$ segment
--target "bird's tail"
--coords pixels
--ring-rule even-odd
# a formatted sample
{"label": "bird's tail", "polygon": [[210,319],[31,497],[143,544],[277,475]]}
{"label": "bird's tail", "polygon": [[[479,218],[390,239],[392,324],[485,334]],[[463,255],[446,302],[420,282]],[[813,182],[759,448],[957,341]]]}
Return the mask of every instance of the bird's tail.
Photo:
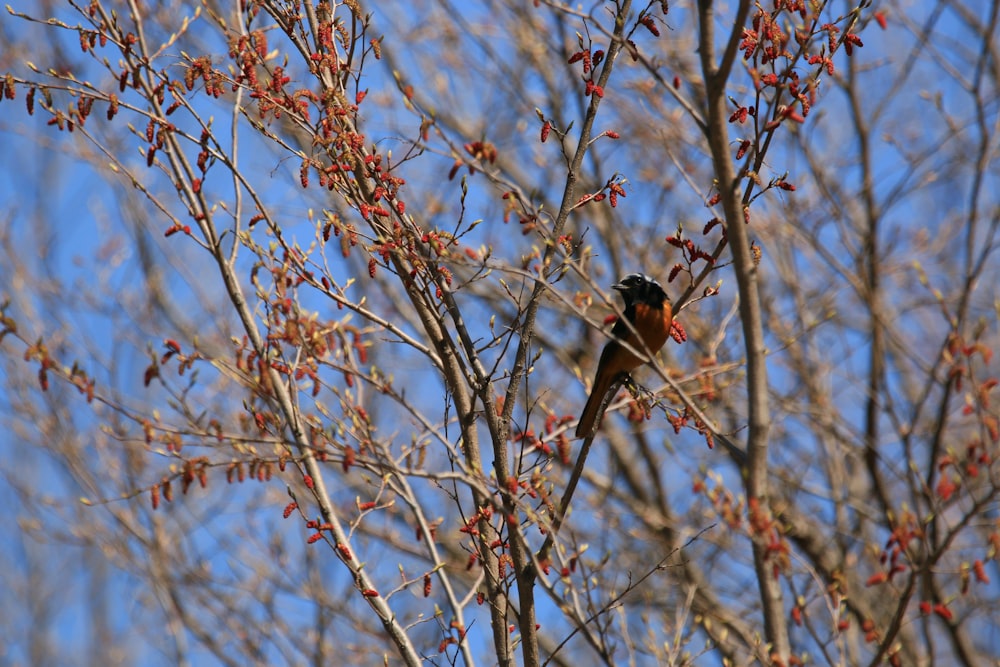
{"label": "bird's tail", "polygon": [[583,438],[589,436],[601,424],[597,420],[599,411],[604,401],[605,396],[617,378],[597,378],[591,392],[577,425],[576,434],[576,438]]}

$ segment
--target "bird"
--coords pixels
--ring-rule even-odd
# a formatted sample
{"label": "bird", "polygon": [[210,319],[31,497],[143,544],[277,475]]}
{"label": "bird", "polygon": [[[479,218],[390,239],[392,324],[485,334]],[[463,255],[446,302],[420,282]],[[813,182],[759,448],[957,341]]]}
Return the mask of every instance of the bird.
{"label": "bird", "polygon": [[611,332],[612,338],[605,346],[601,354],[591,391],[577,425],[576,438],[583,438],[591,435],[601,424],[597,419],[599,410],[609,389],[646,360],[623,345],[621,341],[640,353],[647,352],[653,355],[662,347],[670,333],[672,324],[672,307],[668,296],[663,288],[657,281],[641,273],[631,273],[611,287],[622,294],[625,303],[624,317],[617,320]]}

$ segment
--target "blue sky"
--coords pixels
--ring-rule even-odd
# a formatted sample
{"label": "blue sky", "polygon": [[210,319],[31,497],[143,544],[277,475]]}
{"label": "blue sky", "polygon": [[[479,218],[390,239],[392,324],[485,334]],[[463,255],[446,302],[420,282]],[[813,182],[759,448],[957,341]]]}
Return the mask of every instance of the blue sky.
{"label": "blue sky", "polygon": [[[125,401],[167,400],[162,391],[142,388],[141,371],[148,362],[147,344],[159,355],[161,342],[171,331],[162,318],[148,320],[130,309],[133,288],[141,278],[137,257],[127,248],[115,249],[122,233],[131,226],[123,216],[146,210],[141,197],[123,180],[104,180],[75,153],[88,150],[84,142],[44,128],[44,116],[11,113],[7,102],[0,106],[0,132],[6,149],[0,199],[8,203],[3,220],[17,245],[29,249],[50,245],[49,264],[41,267],[28,251],[22,257],[54,285],[48,292],[60,309],[46,334],[57,341],[61,333],[70,356],[96,351],[104,361],[116,351],[127,350],[120,364],[104,368],[98,362],[87,368]],[[168,509],[201,531],[188,545],[205,549],[204,561],[238,579],[245,575],[244,562],[231,562],[217,544],[242,520],[242,502],[260,503],[255,536],[274,530],[294,552],[303,537],[302,524],[277,520],[285,483],[276,481],[267,486],[247,486],[214,514],[193,503],[176,503]],[[939,142],[934,126],[925,134],[913,133],[912,115],[934,118],[933,101],[940,94],[944,110],[968,119],[953,82],[920,59],[911,73],[911,84],[892,103],[879,153],[879,193],[892,185],[901,165],[893,142],[918,150]],[[0,437],[0,450],[27,468],[24,479],[17,479],[18,466],[3,468],[8,477],[0,487],[0,497],[12,507],[22,502],[13,490],[18,482],[44,483],[53,506],[38,512],[60,527],[76,511],[103,512],[104,508],[82,510],[75,501],[90,492],[70,485],[61,463],[32,448],[13,426],[27,427],[9,408],[14,396],[0,395],[7,435]],[[51,642],[62,652],[59,662],[82,662],[95,633],[84,605],[94,573],[79,570],[91,546],[60,547],[52,577],[70,585],[47,584],[67,600],[50,624]],[[297,162],[249,140],[242,154],[249,169],[257,173],[274,210],[283,216],[290,232],[305,244],[312,233],[306,214],[324,203],[312,192],[305,194],[297,184]],[[206,339],[225,340],[225,319],[194,305],[200,289],[221,297],[196,263],[203,257],[179,237],[161,238],[165,221],[152,219],[143,226],[154,249],[168,247],[175,254],[168,280],[170,292],[181,306],[181,317],[206,323]],[[952,193],[931,183],[889,211],[894,227],[884,241],[908,237],[962,210],[965,193]],[[156,616],[155,606],[140,601],[142,579],[129,572],[134,563],[111,562],[105,579],[118,641],[126,641],[130,622]],[[518,153],[526,168],[537,170],[543,197],[552,201],[559,192],[543,190],[559,180],[544,165],[532,164],[527,138],[537,136],[537,121],[527,107],[522,124],[498,128],[481,119],[484,133],[502,149]],[[653,245],[676,225],[676,219],[662,220],[661,194],[650,194],[635,177],[620,218],[641,221],[642,232]],[[417,165],[407,175],[416,189],[439,180],[445,220],[457,209],[459,183],[441,180],[452,159],[443,156],[426,160],[440,171]],[[897,21],[885,35],[872,26],[861,53],[877,74],[883,57],[898,55],[908,36]],[[56,402],[67,401],[65,414],[82,434],[80,446],[91,452],[87,431],[114,417],[79,409],[73,392],[62,389],[50,394]],[[467,94],[464,112],[472,116],[497,105],[519,103],[504,86],[486,81]],[[381,117],[372,105],[368,125],[375,136],[388,128],[386,143],[413,132],[417,120],[397,108]],[[481,179],[471,178],[468,216],[496,220],[499,208],[496,190]],[[843,111],[843,99],[831,92],[812,138],[834,148],[843,139],[835,117]],[[0,578],[0,596],[19,579],[27,580],[32,563],[19,539],[0,540],[0,550],[18,576]],[[689,229],[700,228],[708,214],[692,191],[680,186],[669,204],[671,215],[687,209]],[[522,242],[514,224],[481,226],[478,241],[513,247]],[[859,336],[830,342],[844,351],[843,367],[863,371],[867,346]],[[944,58],[963,45],[962,28],[946,13],[940,32],[955,39],[940,49]],[[132,647],[143,664],[171,663],[170,653],[161,647]],[[84,301],[90,288],[110,288],[120,299],[109,307],[97,307]],[[28,30],[39,35],[37,43],[48,44],[52,33],[2,16],[4,30]],[[408,22],[419,28],[416,14],[402,13],[376,17],[378,29]],[[0,659],[13,664],[28,662],[26,642],[14,642]],[[310,604],[291,595],[279,595],[284,609],[307,616]],[[3,615],[9,636],[26,636],[25,618]],[[384,68],[373,68],[368,84],[375,93],[389,77]],[[9,512],[0,525],[5,535],[26,535]],[[603,145],[605,161],[626,161],[625,148]],[[892,82],[874,84],[866,104],[877,104]],[[793,197],[786,195],[762,210],[776,217]],[[996,205],[1000,187],[990,187],[983,209]],[[328,583],[333,590],[348,584],[341,570]],[[703,303],[704,312],[717,307],[720,317],[729,302]],[[477,25],[490,17],[471,10],[466,19]],[[64,35],[64,49],[78,48],[71,32]],[[78,295],[80,301],[63,310],[65,295]],[[229,121],[221,105],[215,118],[220,127]],[[735,470],[721,466],[719,472],[735,482]],[[845,182],[858,177],[850,166],[843,171]],[[152,468],[140,484],[155,480],[159,473]],[[193,659],[193,664],[214,664],[207,655]],[[670,354],[682,358],[686,351],[671,344]],[[143,163],[130,141],[131,162]],[[996,118],[995,90],[987,113]],[[775,366],[774,383],[781,388],[783,376]],[[8,366],[0,366],[0,381],[6,383]],[[730,297],[736,286],[728,279],[724,288]],[[44,313],[47,303],[35,299],[34,306]],[[976,304],[987,317],[991,303]],[[455,76],[446,84],[460,86],[465,81]],[[582,386],[568,389],[583,400]],[[18,2],[14,9],[33,7],[34,3]],[[495,35],[497,49],[503,46],[504,35]],[[683,443],[705,447],[690,436]],[[37,224],[40,219],[54,224],[48,229]],[[676,483],[678,479],[664,473],[665,482]],[[350,504],[349,491],[337,501]],[[477,50],[462,54],[475,61]],[[3,68],[19,69],[0,58]],[[786,163],[795,166],[795,158],[786,154]],[[208,187],[227,187],[223,179]],[[563,321],[551,314],[553,327]],[[613,116],[601,118],[611,127]]]}

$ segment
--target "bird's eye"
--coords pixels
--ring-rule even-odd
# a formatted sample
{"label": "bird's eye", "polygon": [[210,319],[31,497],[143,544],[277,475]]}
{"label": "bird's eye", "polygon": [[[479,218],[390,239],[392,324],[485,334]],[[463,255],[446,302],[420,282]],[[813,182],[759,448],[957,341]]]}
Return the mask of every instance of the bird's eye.
{"label": "bird's eye", "polygon": [[625,288],[631,291],[640,289],[649,282],[653,282],[644,275],[645,274],[633,273],[622,278],[618,285],[618,289]]}

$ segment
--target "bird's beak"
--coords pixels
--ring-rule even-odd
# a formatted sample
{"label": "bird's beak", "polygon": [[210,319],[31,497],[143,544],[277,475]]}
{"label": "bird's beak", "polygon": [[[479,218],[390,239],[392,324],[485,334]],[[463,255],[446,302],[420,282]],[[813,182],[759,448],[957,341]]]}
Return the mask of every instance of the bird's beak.
{"label": "bird's beak", "polygon": [[625,291],[628,289],[627,288],[624,284],[620,283],[616,283],[611,286],[611,289],[618,291]]}

